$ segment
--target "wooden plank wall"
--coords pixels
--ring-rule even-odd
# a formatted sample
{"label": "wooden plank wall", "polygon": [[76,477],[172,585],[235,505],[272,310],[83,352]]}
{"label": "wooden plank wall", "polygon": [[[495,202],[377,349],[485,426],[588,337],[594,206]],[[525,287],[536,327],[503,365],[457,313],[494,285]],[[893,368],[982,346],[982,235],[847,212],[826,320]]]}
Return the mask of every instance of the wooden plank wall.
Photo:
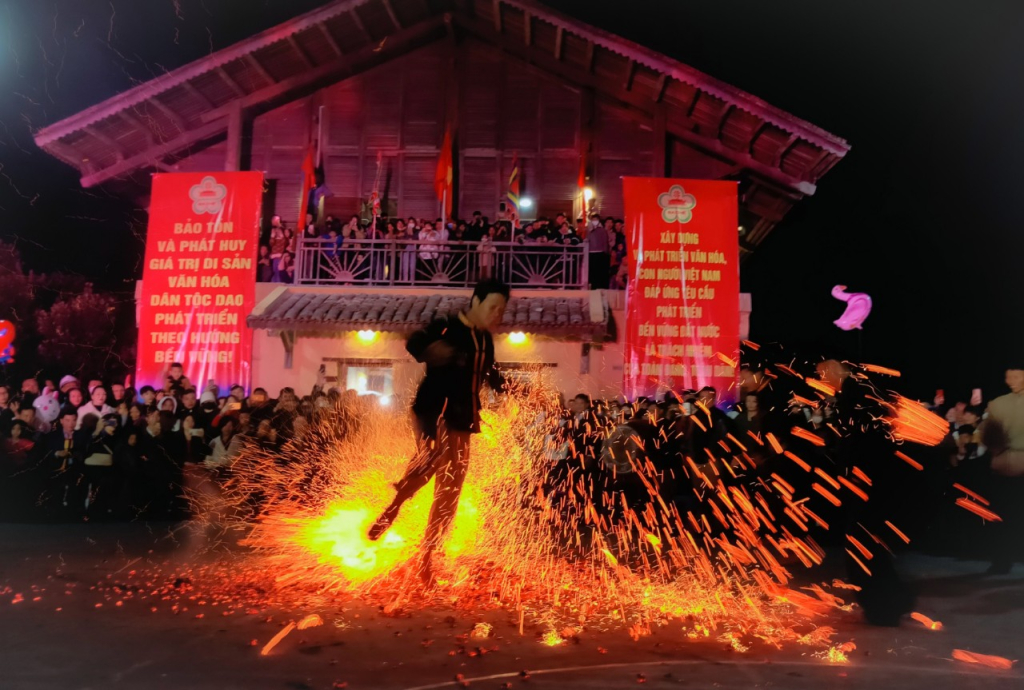
{"label": "wooden plank wall", "polygon": [[[355,213],[373,189],[379,151],[382,156],[381,192],[396,201],[399,215],[435,218],[440,210],[432,187],[438,154],[445,127],[446,98],[457,97],[456,170],[457,213],[467,218],[476,209],[493,218],[506,192],[513,154],[519,153],[522,195],[533,198],[536,206],[528,216],[572,213],[578,174],[584,99],[580,89],[478,41],[466,39],[455,48],[444,40],[256,117],[253,124],[252,165],[273,181],[274,207],[290,225],[297,220],[301,182],[300,166],[311,136],[318,105],[326,106],[324,164],[327,183],[341,205]],[[599,98],[593,99],[593,144],[587,163],[602,215],[622,216],[621,175],[659,176],[654,126]],[[690,147],[670,147],[671,172],[720,174],[720,168]],[[181,170],[223,169],[223,151],[217,146],[178,163]],[[447,78],[454,64],[456,80]],[[693,165],[685,163],[693,150]]]}

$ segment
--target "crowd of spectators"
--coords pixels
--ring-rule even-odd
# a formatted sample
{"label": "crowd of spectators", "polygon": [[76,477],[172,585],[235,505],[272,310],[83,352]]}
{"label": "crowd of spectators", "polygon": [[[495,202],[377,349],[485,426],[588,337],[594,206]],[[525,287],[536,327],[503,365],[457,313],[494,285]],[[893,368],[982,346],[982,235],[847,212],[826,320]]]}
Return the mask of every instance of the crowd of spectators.
{"label": "crowd of spectators", "polygon": [[[259,282],[294,283],[296,258],[300,239],[318,240],[319,249],[332,259],[352,249],[359,249],[360,255],[376,241],[392,242],[397,278],[401,281],[413,281],[418,267],[436,259],[449,243],[458,243],[459,251],[476,253],[474,264],[479,272],[472,280],[488,278],[496,265],[496,243],[511,243],[534,249],[573,247],[586,241],[589,282],[592,289],[624,289],[626,282],[626,241],[624,220],[592,214],[589,221],[578,217],[574,225],[565,214],[557,214],[553,219],[542,217],[514,229],[511,220],[501,219],[492,221],[477,210],[470,219],[459,219],[448,222],[415,218],[380,218],[375,225],[354,215],[344,224],[341,219],[327,216],[322,224],[315,223],[312,215],[307,215],[305,227],[298,231],[283,224],[280,216],[274,215],[265,242],[260,245],[257,266]],[[365,264],[368,275],[375,280],[384,279],[383,252],[379,252],[377,259],[382,265]],[[373,262],[374,253],[367,252],[363,261]]]}
{"label": "crowd of spectators", "polygon": [[244,450],[258,449],[270,453],[301,437],[331,411],[334,423],[355,424],[356,412],[374,401],[359,398],[355,391],[325,390],[321,380],[308,395],[300,396],[291,388],[282,388],[275,399],[259,386],[247,396],[242,386],[233,386],[224,397],[212,381],[200,390],[184,376],[181,364],[172,364],[160,391],[145,385],[139,391],[120,383],[109,384],[97,379],[84,382],[67,375],[57,383],[26,379],[18,391],[7,385],[0,386],[0,512],[10,517],[40,517],[59,520],[96,519],[178,519],[187,515],[188,506],[183,494],[183,474],[191,469],[221,480],[230,475],[232,465]]}
{"label": "crowd of spectators", "polygon": [[[792,455],[831,472],[849,471],[850,437],[862,433],[838,416],[836,396],[813,402],[800,396],[780,397],[760,372],[742,369],[737,405],[718,406],[718,392],[709,386],[698,391],[669,391],[660,400],[641,398],[630,404],[617,400],[593,400],[583,392],[563,406],[566,410],[548,439],[547,454],[552,467],[546,483],[554,503],[579,504],[583,494],[563,501],[566,487],[589,486],[596,493],[614,497],[603,504],[612,513],[626,504],[641,514],[644,504],[653,501],[650,478],[652,472],[660,499],[676,506],[681,514],[707,512],[698,495],[723,480],[755,488],[781,476],[800,488],[794,495],[813,495],[809,480],[802,488],[799,482],[815,476],[796,470]],[[977,390],[972,397],[947,405],[941,394],[926,406],[949,422],[948,436],[934,448],[911,450],[926,463],[925,472],[910,483],[904,479],[891,482],[899,497],[885,507],[900,513],[887,518],[919,523],[923,527],[920,547],[943,553],[991,560],[990,574],[1007,573],[1015,561],[1024,562],[1017,531],[1024,522],[1024,467],[1012,450],[1024,442],[1024,371],[1010,371],[1006,378],[1012,392],[985,405]],[[967,486],[988,496],[996,512],[1006,518],[981,533],[967,512],[954,507],[952,499],[962,495],[954,486]],[[882,446],[872,446],[879,475],[885,475],[895,446]],[[794,428],[807,432],[795,437]]]}
{"label": "crowd of spectators", "polygon": [[[190,468],[224,480],[238,456],[251,449],[273,453],[324,421],[352,428],[375,402],[351,390],[325,389],[322,375],[307,396],[285,387],[272,399],[262,387],[247,395],[241,386],[233,386],[222,397],[213,381],[200,389],[187,379],[180,364],[173,364],[160,391],[146,385],[137,391],[126,384],[63,377],[59,382],[26,379],[19,389],[0,385],[0,511],[9,516],[45,516],[55,519],[181,519],[188,514],[183,475]],[[790,466],[786,453],[827,465],[842,436],[833,398],[813,404],[797,395],[785,401],[769,396],[761,373],[743,369],[737,405],[721,406],[715,388],[667,393],[662,399],[594,400],[582,393],[561,405],[562,415],[544,420],[549,432],[544,452],[549,465],[546,486],[553,496],[585,479],[605,492],[638,506],[651,499],[649,485],[636,470],[636,457],[659,475],[659,493],[683,512],[700,510],[699,489],[720,479],[723,463],[731,465],[747,483],[764,481]],[[994,467],[992,458],[1019,443],[1024,417],[994,420],[979,399],[956,401],[947,406],[938,397],[930,407],[949,421],[949,436],[938,449],[942,471],[962,483],[990,492],[1006,503],[1019,503],[1019,479]],[[991,440],[993,421],[1010,431],[1011,441]],[[1005,406],[1024,399],[1024,371],[1019,381]],[[750,467],[741,467],[730,448],[742,447]],[[993,556],[994,568],[1005,571],[1008,563]],[[807,432],[801,440],[789,432],[795,427]],[[785,444],[785,449],[767,441],[771,434]],[[1014,505],[1002,507],[1016,516]]]}

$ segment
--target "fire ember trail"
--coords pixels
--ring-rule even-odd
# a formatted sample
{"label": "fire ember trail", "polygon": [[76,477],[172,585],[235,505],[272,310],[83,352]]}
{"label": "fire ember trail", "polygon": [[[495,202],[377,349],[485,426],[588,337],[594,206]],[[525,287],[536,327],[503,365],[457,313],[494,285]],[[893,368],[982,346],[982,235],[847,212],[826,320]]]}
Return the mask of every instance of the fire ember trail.
{"label": "fire ember trail", "polygon": [[[391,530],[377,543],[365,536],[372,521],[393,496],[393,487],[413,450],[413,436],[403,415],[381,410],[328,415],[274,455],[253,449],[239,460],[219,506],[204,511],[248,530],[243,544],[251,549],[244,571],[279,602],[327,603],[340,596],[357,597],[390,611],[441,604],[464,609],[505,608],[557,630],[618,627],[636,638],[661,625],[680,625],[691,638],[726,639],[737,650],[755,638],[777,647],[789,641],[826,649],[835,633],[821,616],[832,610],[850,611],[849,591],[859,588],[842,582],[793,588],[794,570],[820,565],[826,553],[813,534],[830,528],[825,516],[842,503],[867,501],[872,481],[859,467],[842,474],[836,467],[823,467],[803,450],[814,445],[797,429],[786,439],[769,434],[730,439],[727,451],[680,459],[681,472],[656,466],[638,433],[617,446],[608,439],[614,427],[592,429],[614,448],[595,464],[561,442],[552,397],[535,391],[510,393],[484,415],[484,431],[473,440],[473,456],[455,522],[444,547],[436,588],[424,588],[413,565],[432,499],[430,485],[406,505]],[[892,533],[849,539],[847,553],[868,569],[875,545],[907,537],[889,522]],[[927,437],[929,413],[911,406],[912,416],[889,420],[906,435]],[[829,392],[818,384],[806,392],[822,401]],[[560,442],[566,452],[559,474],[554,460]],[[668,438],[663,427],[655,445]],[[690,423],[701,424],[699,411]]]}

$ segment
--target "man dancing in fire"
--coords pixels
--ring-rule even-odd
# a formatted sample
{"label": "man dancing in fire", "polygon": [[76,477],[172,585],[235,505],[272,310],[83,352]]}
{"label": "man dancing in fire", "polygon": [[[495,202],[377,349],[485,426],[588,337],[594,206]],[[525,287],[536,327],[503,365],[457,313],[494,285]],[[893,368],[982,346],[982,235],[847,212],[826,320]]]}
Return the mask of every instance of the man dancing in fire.
{"label": "man dancing in fire", "polygon": [[407,349],[417,361],[426,364],[426,375],[419,387],[412,408],[412,420],[417,439],[417,452],[410,462],[403,477],[395,484],[397,492],[393,500],[372,525],[368,535],[371,540],[377,540],[390,528],[404,503],[435,477],[434,497],[424,538],[420,575],[428,584],[433,580],[432,559],[454,518],[468,466],[471,435],[480,431],[480,388],[486,380],[493,390],[501,390],[503,381],[495,366],[493,341],[490,330],[501,322],[511,292],[507,285],[496,280],[484,280],[477,285],[471,298],[469,309],[454,316],[435,320],[424,329],[413,333],[407,341]]}

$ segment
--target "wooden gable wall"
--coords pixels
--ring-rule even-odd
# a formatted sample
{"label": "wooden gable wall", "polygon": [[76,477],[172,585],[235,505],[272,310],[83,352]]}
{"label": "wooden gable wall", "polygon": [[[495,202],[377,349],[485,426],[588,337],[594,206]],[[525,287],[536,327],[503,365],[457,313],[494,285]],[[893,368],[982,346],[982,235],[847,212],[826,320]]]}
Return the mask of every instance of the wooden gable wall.
{"label": "wooden gable wall", "polygon": [[[513,154],[520,156],[521,194],[534,199],[536,206],[526,217],[572,212],[577,189],[581,147],[588,145],[587,167],[602,215],[623,216],[620,177],[686,174],[701,177],[719,177],[729,173],[731,167],[686,145],[659,143],[654,126],[589,92],[471,38],[454,45],[448,41],[438,42],[255,117],[252,129],[251,168],[266,173],[271,193],[265,213],[280,213],[289,225],[297,219],[301,189],[301,166],[320,104],[325,109],[324,166],[327,184],[335,196],[334,206],[356,211],[373,189],[378,152],[382,157],[381,192],[396,202],[399,216],[436,217],[440,209],[432,187],[439,149],[445,130],[447,103],[453,102],[456,120],[456,189],[458,214],[466,218],[476,209],[493,218],[506,192]],[[185,171],[222,169],[223,143],[179,161],[176,168]]]}

